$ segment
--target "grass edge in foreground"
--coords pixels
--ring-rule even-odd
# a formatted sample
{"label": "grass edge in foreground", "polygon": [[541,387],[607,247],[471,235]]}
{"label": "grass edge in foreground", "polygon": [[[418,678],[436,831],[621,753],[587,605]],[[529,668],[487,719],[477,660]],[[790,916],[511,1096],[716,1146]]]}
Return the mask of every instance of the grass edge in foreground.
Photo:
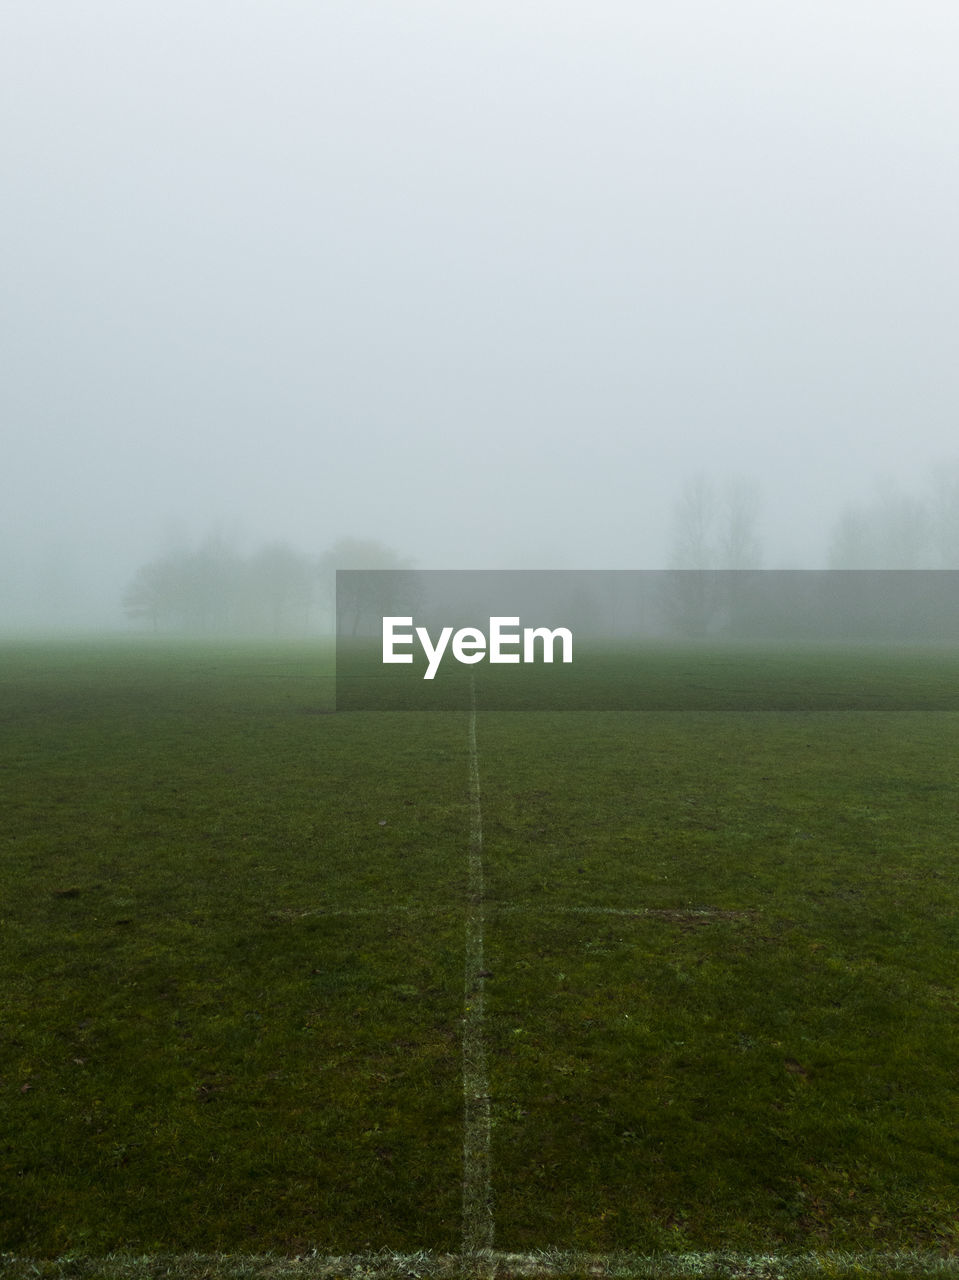
{"label": "grass edge in foreground", "polygon": [[526,1277],[547,1280],[584,1280],[588,1277],[628,1277],[637,1280],[812,1280],[813,1276],[833,1280],[907,1280],[915,1276],[959,1276],[959,1254],[919,1250],[854,1253],[834,1251],[782,1254],[751,1254],[726,1251],[679,1254],[581,1253],[545,1249],[526,1254],[485,1249],[473,1255],[437,1253],[427,1249],[404,1255],[384,1249],[374,1253],[329,1255],[312,1252],[292,1257],[276,1254],[111,1254],[100,1256],[70,1254],[54,1259],[37,1259],[0,1253],[0,1275],[8,1280],[95,1280],[153,1280],[162,1276],[190,1280],[254,1280],[265,1277],[315,1278],[356,1277],[481,1277],[498,1280]]}

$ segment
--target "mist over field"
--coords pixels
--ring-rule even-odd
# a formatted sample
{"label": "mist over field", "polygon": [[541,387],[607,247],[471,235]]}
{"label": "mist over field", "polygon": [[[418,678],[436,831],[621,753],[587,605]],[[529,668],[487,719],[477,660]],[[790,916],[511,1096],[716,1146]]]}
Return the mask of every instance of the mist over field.
{"label": "mist over field", "polygon": [[840,0],[558,4],[532,0],[449,6],[435,0],[264,4],[36,0],[6,6],[0,21],[3,376],[0,380],[0,629],[151,626],[149,594],[178,567],[183,617],[217,609],[210,564],[244,583],[243,624],[266,631],[320,625],[315,590],[344,548],[374,545],[390,566],[427,569],[944,568],[959,566],[959,369],[953,354],[959,263],[956,241],[959,11],[945,0]]}
{"label": "mist over field", "polygon": [[431,1277],[872,1280],[959,1274],[957,1012],[959,812],[959,0],[5,0],[0,6],[0,895],[0,1271],[4,1280],[50,1277]]}

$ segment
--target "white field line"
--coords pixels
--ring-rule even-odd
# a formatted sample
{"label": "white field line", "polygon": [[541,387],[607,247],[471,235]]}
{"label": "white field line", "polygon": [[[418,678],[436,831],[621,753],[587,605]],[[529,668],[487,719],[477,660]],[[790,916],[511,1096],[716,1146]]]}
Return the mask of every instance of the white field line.
{"label": "white field line", "polygon": [[524,915],[547,914],[604,914],[622,916],[640,916],[671,920],[680,920],[692,918],[737,919],[757,917],[760,913],[754,909],[740,910],[716,908],[657,908],[553,905],[533,902],[510,904],[504,904],[488,901],[486,905],[487,909],[499,915],[519,913]]}
{"label": "white field line", "polygon": [[462,1242],[463,1255],[475,1258],[479,1253],[492,1249],[493,1221],[491,1203],[490,1138],[490,1102],[483,1028],[485,983],[484,949],[482,820],[478,758],[476,740],[476,710],[471,681],[471,701],[468,730],[469,764],[469,838],[463,1036],[464,1138],[463,1159]]}
{"label": "white field line", "polygon": [[[560,904],[544,904],[533,901],[522,903],[503,903],[487,900],[482,904],[484,913],[533,915],[540,914],[604,914],[633,917],[639,916],[672,920],[692,918],[738,919],[756,917],[761,913],[756,909],[615,907],[595,906],[571,906]],[[372,907],[322,907],[278,909],[270,913],[274,917],[293,919],[314,916],[374,916],[400,914],[434,916],[448,910],[452,912],[460,908],[440,905],[405,904],[385,904]],[[480,863],[480,883],[482,886],[482,864]]]}
{"label": "white field line", "polygon": [[380,906],[364,907],[313,907],[301,909],[292,908],[270,911],[271,916],[286,919],[296,919],[315,916],[376,916],[400,914],[434,916],[447,910],[451,912],[460,910],[459,906],[447,908],[440,905],[408,904],[385,904]]}
{"label": "white field line", "polygon": [[720,1252],[642,1254],[627,1252],[592,1254],[554,1249],[526,1253],[484,1250],[482,1255],[444,1254],[429,1250],[400,1254],[384,1249],[374,1253],[326,1255],[313,1251],[292,1257],[275,1254],[115,1254],[96,1256],[73,1253],[57,1259],[40,1259],[0,1253],[0,1276],[10,1280],[165,1280],[328,1280],[338,1277],[389,1280],[412,1277],[456,1278],[475,1275],[477,1262],[482,1261],[489,1276],[501,1279],[559,1280],[569,1275],[645,1280],[824,1280],[842,1271],[868,1277],[896,1274],[911,1277],[959,1277],[959,1254],[919,1250],[860,1252],[825,1251],[793,1254]]}

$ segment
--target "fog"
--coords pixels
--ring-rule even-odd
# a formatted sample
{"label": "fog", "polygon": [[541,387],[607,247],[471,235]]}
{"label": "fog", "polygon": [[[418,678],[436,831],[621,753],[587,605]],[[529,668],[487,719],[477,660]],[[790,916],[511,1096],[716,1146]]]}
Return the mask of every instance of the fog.
{"label": "fog", "polygon": [[[0,484],[0,625],[129,627],[122,594],[145,563],[217,540],[242,559],[278,543],[318,558],[343,538],[376,540],[421,569],[655,569],[676,561],[678,511],[694,485],[755,494],[754,533],[766,568],[821,568],[838,562],[877,512],[917,503],[947,522],[941,477],[956,474],[959,155],[958,10],[951,0],[729,0],[441,3],[437,0],[189,0],[147,5],[126,0],[12,0],[0,16],[3,373]],[[863,567],[896,557],[888,539]]]}

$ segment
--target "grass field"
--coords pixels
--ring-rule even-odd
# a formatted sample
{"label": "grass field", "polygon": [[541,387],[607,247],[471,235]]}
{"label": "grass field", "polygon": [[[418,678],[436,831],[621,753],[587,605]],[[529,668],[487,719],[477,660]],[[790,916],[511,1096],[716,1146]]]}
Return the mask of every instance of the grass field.
{"label": "grass field", "polygon": [[332,655],[321,648],[115,643],[5,646],[0,652],[0,915],[0,1273],[12,1276],[335,1274],[909,1275],[959,1271],[959,1071],[956,970],[959,716],[951,711],[826,711],[334,712]]}

